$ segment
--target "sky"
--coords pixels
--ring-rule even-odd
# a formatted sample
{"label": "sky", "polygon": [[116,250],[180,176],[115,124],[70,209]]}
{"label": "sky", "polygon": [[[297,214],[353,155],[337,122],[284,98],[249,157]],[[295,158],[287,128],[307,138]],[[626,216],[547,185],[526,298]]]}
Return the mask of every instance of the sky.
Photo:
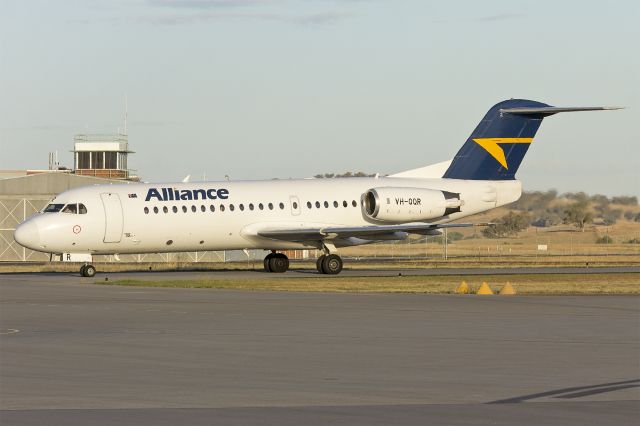
{"label": "sky", "polygon": [[132,153],[128,164],[145,181],[173,181],[192,174],[192,180],[296,178],[331,172],[359,171],[388,174],[451,159],[489,108],[505,98],[527,98],[558,106],[625,106],[625,110],[560,114],[545,119],[518,173],[526,190],[582,191],[612,195],[640,195],[640,53],[640,3],[636,0],[605,1],[550,1],[272,0],[0,0],[0,169],[47,169],[49,152],[58,150],[62,165],[72,166],[73,134],[124,131],[124,95],[128,100],[128,136]]}

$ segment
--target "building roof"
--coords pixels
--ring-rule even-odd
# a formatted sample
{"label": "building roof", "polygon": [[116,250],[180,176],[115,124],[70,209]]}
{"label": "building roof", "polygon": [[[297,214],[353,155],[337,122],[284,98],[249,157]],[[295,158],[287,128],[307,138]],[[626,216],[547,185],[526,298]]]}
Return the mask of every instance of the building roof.
{"label": "building roof", "polygon": [[19,196],[32,195],[53,196],[70,189],[85,186],[100,184],[124,184],[130,182],[121,180],[96,178],[88,176],[81,176],[68,173],[58,172],[50,172],[0,179],[0,197],[7,196]]}

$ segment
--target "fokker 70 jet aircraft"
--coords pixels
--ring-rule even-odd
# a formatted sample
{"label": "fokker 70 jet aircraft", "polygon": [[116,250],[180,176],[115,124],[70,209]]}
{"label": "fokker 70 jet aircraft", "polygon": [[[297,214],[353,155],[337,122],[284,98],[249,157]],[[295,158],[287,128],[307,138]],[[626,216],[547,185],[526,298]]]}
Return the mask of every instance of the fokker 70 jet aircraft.
{"label": "fokker 70 jet aircraft", "polygon": [[[319,249],[324,253],[317,260],[317,271],[326,274],[338,274],[344,265],[336,249],[386,240],[403,240],[410,234],[437,235],[442,228],[473,226],[469,223],[450,223],[455,220],[517,201],[521,194],[521,182],[515,179],[515,175],[543,119],[559,112],[617,109],[613,107],[556,107],[530,100],[512,99],[498,103],[490,109],[452,160],[383,177],[186,183],[98,185],[69,190],[58,195],[44,209],[19,225],[15,231],[15,240],[24,247],[47,253],[121,254],[244,249],[269,249],[264,261],[265,271],[286,272],[289,260],[281,251],[287,249]],[[85,263],[79,272],[84,276],[93,276],[97,270],[91,263]]]}

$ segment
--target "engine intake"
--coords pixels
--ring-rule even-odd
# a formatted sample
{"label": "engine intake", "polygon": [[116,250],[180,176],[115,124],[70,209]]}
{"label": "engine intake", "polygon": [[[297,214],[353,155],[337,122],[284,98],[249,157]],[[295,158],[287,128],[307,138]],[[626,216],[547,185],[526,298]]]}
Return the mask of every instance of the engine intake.
{"label": "engine intake", "polygon": [[442,217],[460,211],[461,204],[460,194],[446,191],[420,188],[403,188],[385,187],[383,188],[373,188],[365,192],[362,196],[363,213],[368,217],[377,221],[399,223],[417,221],[426,221]]}

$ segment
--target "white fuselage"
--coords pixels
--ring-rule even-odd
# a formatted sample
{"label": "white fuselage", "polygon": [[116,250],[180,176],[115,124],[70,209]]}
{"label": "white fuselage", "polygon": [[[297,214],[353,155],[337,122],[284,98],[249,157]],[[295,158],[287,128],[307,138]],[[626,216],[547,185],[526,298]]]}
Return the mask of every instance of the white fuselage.
{"label": "white fuselage", "polygon": [[[368,226],[382,224],[364,214],[361,197],[368,189],[390,187],[423,188],[459,193],[462,204],[458,212],[429,221],[431,223],[445,223],[494,208],[517,200],[521,193],[520,181],[488,181],[445,179],[422,179],[389,177],[367,178],[319,179],[149,184],[98,185],[69,190],[56,197],[51,203],[65,204],[76,203],[85,205],[86,213],[78,214],[60,212],[36,214],[21,226],[31,223],[22,234],[21,243],[35,250],[52,253],[83,253],[102,254],[167,252],[257,248],[274,250],[319,247],[311,241],[283,241],[258,236],[257,231],[266,227],[289,229],[334,226]],[[338,243],[343,246],[373,242],[360,240]],[[182,197],[199,199],[164,199],[179,198],[182,193]],[[162,188],[167,188],[163,195]]]}

